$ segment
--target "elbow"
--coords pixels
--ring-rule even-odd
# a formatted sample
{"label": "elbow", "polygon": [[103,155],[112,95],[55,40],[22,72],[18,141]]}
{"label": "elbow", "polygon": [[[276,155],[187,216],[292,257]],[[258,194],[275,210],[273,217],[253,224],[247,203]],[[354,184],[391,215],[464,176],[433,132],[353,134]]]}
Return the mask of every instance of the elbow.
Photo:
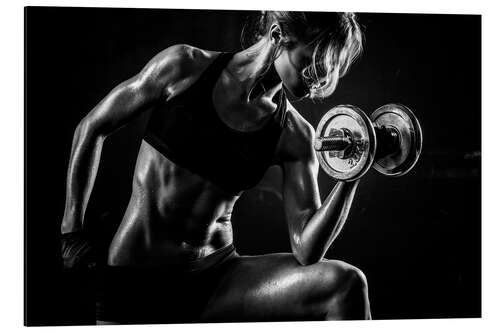
{"label": "elbow", "polygon": [[303,232],[296,232],[290,235],[293,236],[290,238],[292,251],[293,255],[297,261],[301,266],[305,266],[312,265],[321,261],[324,256],[325,252],[320,248],[314,245],[317,242],[311,242],[311,239],[306,238]]}
{"label": "elbow", "polygon": [[88,116],[86,116],[80,121],[75,130],[74,135],[74,141],[79,142],[91,140],[95,140],[99,141],[104,140],[107,135],[102,131],[101,131],[97,121]]}
{"label": "elbow", "polygon": [[310,251],[308,251],[302,247],[301,248],[298,244],[294,244],[296,245],[292,246],[292,251],[294,256],[298,263],[302,266],[307,266],[315,264],[319,262],[320,262],[323,257],[324,256],[316,255]]}

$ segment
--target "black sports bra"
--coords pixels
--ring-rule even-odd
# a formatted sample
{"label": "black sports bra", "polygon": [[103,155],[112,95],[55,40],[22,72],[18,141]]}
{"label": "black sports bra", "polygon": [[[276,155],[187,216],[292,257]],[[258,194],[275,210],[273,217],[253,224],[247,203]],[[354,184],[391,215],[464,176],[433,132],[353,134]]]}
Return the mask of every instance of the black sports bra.
{"label": "black sports bra", "polygon": [[154,107],[143,139],[169,159],[176,164],[197,174],[228,192],[235,195],[246,189],[253,187],[261,180],[265,172],[272,164],[276,147],[280,137],[286,116],[286,98],[282,89],[277,110],[271,119],[259,130],[248,132],[237,131],[227,126],[219,117],[212,102],[212,93],[217,80],[234,53],[223,52],[208,66],[197,80],[183,92],[169,100]]}

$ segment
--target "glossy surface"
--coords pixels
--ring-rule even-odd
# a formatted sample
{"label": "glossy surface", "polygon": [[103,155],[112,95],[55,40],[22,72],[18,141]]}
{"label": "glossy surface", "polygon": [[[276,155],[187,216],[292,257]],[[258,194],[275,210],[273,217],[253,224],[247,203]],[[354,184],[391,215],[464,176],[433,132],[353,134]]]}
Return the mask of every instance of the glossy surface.
{"label": "glossy surface", "polygon": [[380,129],[388,128],[397,133],[398,140],[395,149],[391,152],[377,157],[374,162],[373,167],[382,174],[395,177],[404,175],[412,169],[419,159],[422,147],[422,131],[419,123],[416,117],[410,109],[403,105],[397,104],[387,104],[376,110],[371,116],[374,126]]}
{"label": "glossy surface", "polygon": [[375,132],[372,124],[370,120],[363,111],[356,107],[351,105],[339,105],[327,112],[322,118],[316,130],[316,141],[322,137],[326,137],[338,132],[338,130],[344,130],[349,134],[352,145],[348,151],[317,151],[317,157],[324,171],[335,179],[347,181],[358,179],[364,175],[370,168],[374,159],[376,148]]}

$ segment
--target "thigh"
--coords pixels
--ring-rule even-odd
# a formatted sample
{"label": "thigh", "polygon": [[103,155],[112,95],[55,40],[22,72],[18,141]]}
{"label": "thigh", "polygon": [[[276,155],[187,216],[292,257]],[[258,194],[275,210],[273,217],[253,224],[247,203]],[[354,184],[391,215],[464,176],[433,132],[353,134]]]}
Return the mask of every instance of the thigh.
{"label": "thigh", "polygon": [[291,254],[271,254],[260,256],[242,256],[231,259],[226,270],[202,315],[202,321],[269,321],[292,320],[317,320],[325,318],[327,306],[337,289],[342,288],[342,281],[345,277],[346,273],[351,271],[354,267],[341,261],[327,260],[308,266],[301,266]]}

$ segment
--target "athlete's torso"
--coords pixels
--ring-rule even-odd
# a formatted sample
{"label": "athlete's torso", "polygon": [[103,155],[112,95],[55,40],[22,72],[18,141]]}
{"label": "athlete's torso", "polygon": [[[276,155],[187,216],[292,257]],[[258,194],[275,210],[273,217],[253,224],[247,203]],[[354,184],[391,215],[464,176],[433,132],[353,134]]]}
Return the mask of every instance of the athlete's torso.
{"label": "athlete's torso", "polygon": [[179,83],[177,93],[167,100],[155,106],[138,155],[134,176],[132,195],[124,217],[110,247],[109,264],[114,265],[159,265],[185,262],[204,257],[232,243],[231,214],[235,203],[242,191],[255,185],[270,165],[275,163],[275,152],[281,133],[286,102],[282,93],[275,106],[276,110],[269,117],[240,122],[254,125],[251,131],[238,130],[237,123],[229,124],[222,119],[227,119],[232,107],[223,96],[231,96],[231,81],[224,69],[230,58],[229,53],[205,52],[196,60],[199,64],[192,74]]}

